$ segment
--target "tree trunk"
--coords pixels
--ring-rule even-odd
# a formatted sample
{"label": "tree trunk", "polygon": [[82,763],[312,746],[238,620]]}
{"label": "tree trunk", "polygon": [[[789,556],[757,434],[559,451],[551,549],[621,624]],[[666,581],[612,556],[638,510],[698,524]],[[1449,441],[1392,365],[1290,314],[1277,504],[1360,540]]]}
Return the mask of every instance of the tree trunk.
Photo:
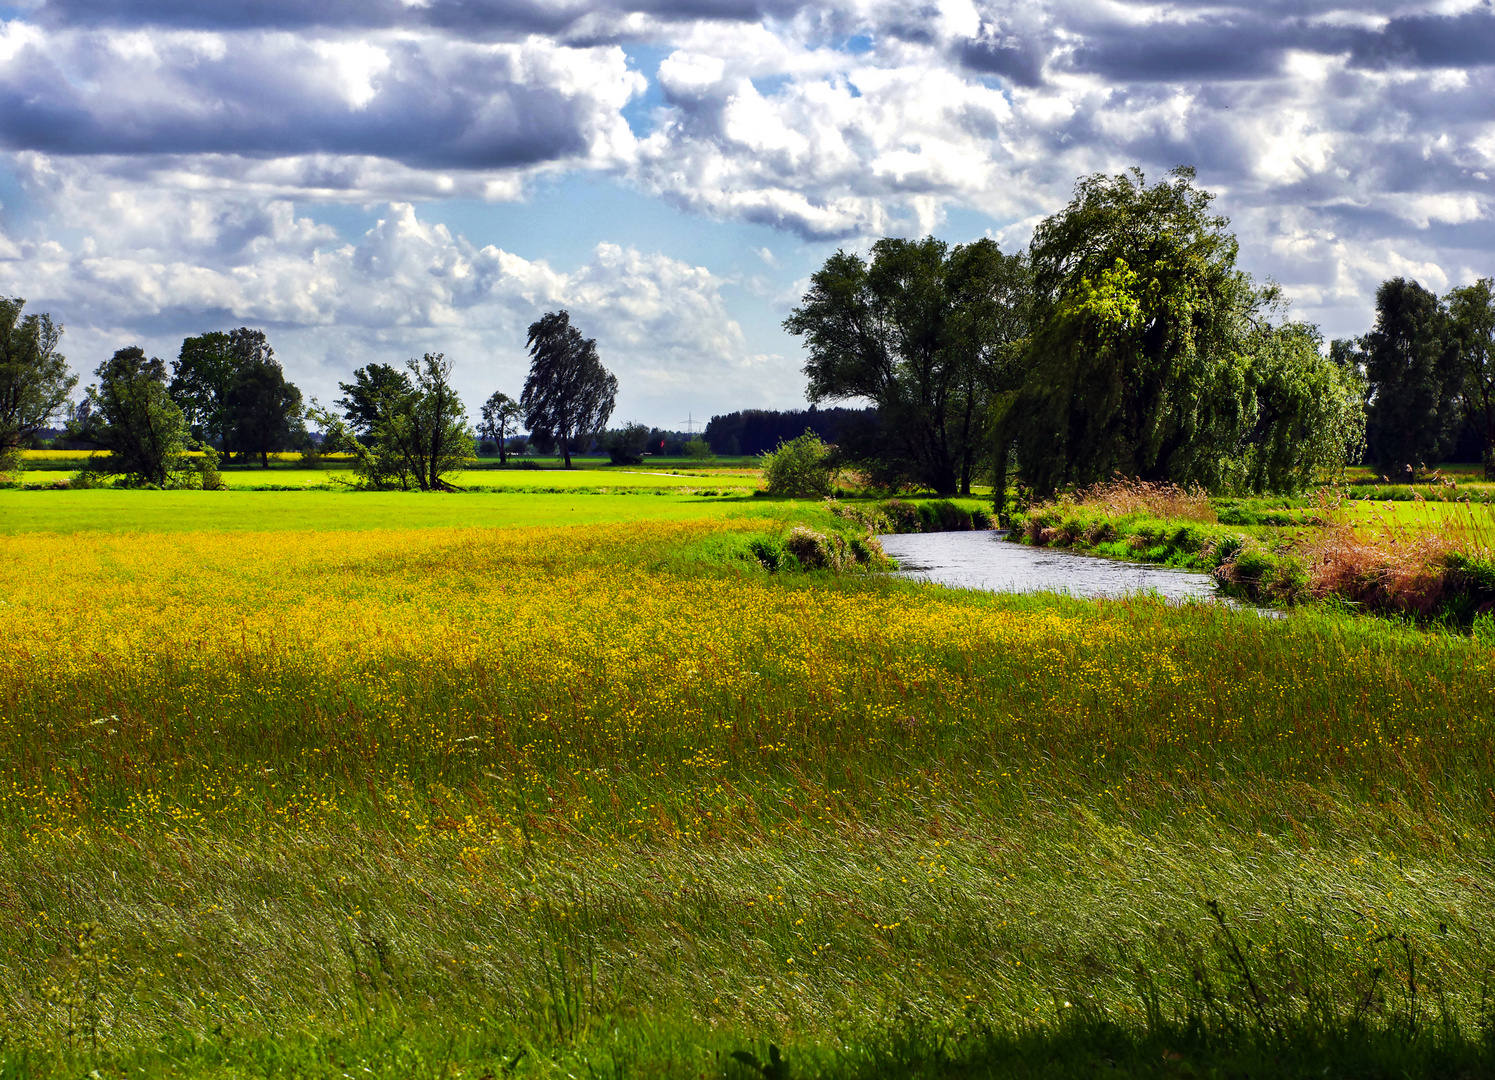
{"label": "tree trunk", "polygon": [[1006,527],[1009,523],[1006,511],[1006,489],[1008,448],[1005,438],[998,442],[995,454],[993,485],[993,502],[994,516],[998,525]]}

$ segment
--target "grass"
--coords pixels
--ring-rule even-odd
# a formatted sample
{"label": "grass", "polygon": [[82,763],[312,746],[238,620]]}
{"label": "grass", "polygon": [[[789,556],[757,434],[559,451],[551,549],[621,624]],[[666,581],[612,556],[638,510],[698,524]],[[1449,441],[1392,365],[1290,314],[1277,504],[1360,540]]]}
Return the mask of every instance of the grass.
{"label": "grass", "polygon": [[309,491],[295,493],[243,491],[150,491],[105,489],[77,491],[0,491],[0,534],[23,535],[41,532],[137,532],[142,533],[298,531],[348,532],[372,529],[534,527],[560,524],[734,517],[748,511],[764,514],[764,507],[744,499],[724,499],[681,494],[420,494],[389,492]]}
{"label": "grass", "polygon": [[[971,594],[867,576],[769,575],[746,553],[746,539],[794,520],[833,527],[822,509],[744,501],[741,516],[524,529],[392,527],[401,507],[502,505],[520,498],[195,493],[196,500],[341,501],[381,526],[297,531],[123,531],[148,503],[194,493],[3,493],[6,502],[114,495],[114,532],[18,533],[7,541],[6,636],[0,670],[0,1074],[622,1076],[1146,1075],[1432,1075],[1489,1071],[1484,1035],[1495,916],[1489,904],[1495,649],[1476,640],[1317,611],[1272,621],[1214,606]],[[669,497],[615,496],[620,508],[674,504]]]}

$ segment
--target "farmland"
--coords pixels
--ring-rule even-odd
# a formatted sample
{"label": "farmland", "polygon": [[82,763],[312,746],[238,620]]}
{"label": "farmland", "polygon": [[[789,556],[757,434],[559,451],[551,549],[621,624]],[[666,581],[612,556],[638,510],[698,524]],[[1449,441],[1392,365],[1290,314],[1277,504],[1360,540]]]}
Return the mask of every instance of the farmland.
{"label": "farmland", "polygon": [[772,1042],[795,1075],[1087,1074],[1105,1060],[1139,1071],[1234,1062],[1243,1071],[1393,1068],[1420,1075],[1479,1060],[1489,971],[1493,648],[1479,640],[1312,609],[1278,621],[1219,606],[964,594],[863,574],[768,574],[747,545],[798,520],[827,531],[844,525],[812,505],[674,495],[452,495],[83,491],[5,493],[7,642],[0,656],[0,1013],[7,1075],[163,1073],[241,1075],[773,1075]]}

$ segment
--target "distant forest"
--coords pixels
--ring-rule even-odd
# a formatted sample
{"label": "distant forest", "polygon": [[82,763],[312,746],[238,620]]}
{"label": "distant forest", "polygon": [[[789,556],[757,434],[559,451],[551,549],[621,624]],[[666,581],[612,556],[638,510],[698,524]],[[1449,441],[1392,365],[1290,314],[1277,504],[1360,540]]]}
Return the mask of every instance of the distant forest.
{"label": "distant forest", "polygon": [[746,410],[712,417],[705,428],[704,437],[714,454],[726,456],[754,455],[775,450],[781,440],[787,442],[811,430],[827,443],[834,443],[845,424],[876,419],[877,409],[812,408],[805,410]]}

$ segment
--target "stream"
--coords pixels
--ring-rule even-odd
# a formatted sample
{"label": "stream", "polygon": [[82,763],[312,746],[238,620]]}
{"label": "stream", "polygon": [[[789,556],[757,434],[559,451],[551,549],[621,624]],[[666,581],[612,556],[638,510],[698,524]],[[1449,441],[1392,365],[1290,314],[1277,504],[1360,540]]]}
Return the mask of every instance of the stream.
{"label": "stream", "polygon": [[879,538],[886,553],[900,563],[899,575],[926,580],[947,586],[1002,592],[1055,592],[1083,598],[1115,597],[1150,591],[1172,601],[1224,599],[1207,574],[1154,565],[1123,562],[1056,549],[1034,547],[1006,540],[1006,533],[991,531],[883,535]]}

